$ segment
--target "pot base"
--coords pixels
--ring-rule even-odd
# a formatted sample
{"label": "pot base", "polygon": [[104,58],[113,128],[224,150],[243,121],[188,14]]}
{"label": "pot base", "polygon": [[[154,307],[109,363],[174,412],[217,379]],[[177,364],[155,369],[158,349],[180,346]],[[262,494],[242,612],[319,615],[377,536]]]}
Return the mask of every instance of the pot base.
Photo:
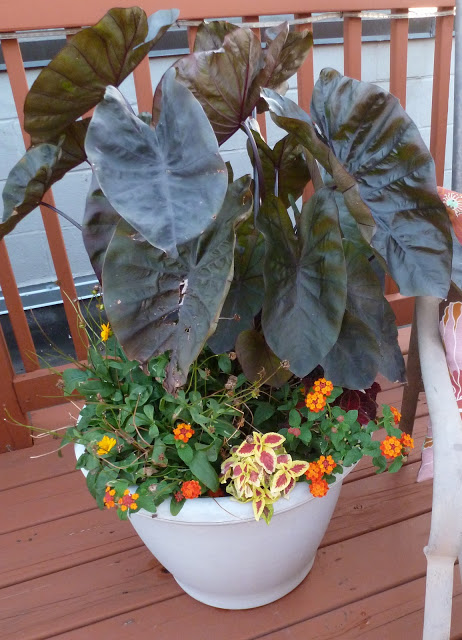
{"label": "pot base", "polygon": [[269,604],[281,598],[289,593],[297,587],[305,578],[309,573],[313,566],[315,558],[313,558],[309,565],[290,579],[282,584],[273,585],[265,591],[260,591],[250,596],[228,594],[221,596],[214,593],[204,592],[179,580],[175,579],[178,585],[189,595],[195,599],[205,604],[213,607],[222,609],[239,610],[255,608]]}

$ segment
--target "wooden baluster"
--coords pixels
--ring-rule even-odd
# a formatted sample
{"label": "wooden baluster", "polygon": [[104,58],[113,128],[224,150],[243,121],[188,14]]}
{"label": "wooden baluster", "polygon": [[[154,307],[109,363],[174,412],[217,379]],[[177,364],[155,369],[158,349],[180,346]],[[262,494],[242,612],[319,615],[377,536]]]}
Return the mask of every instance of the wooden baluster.
{"label": "wooden baluster", "polygon": [[138,106],[138,111],[151,113],[152,111],[153,94],[151,74],[149,60],[147,55],[140,64],[136,68],[133,73]]}
{"label": "wooden baluster", "polygon": [[26,372],[30,372],[39,368],[39,362],[32,337],[17,286],[12,268],[4,241],[0,241],[0,283],[8,311],[13,331],[21,358]]}
{"label": "wooden baluster", "polygon": [[188,43],[190,51],[190,53],[194,53],[194,45],[198,29],[198,27],[196,26],[191,26],[187,28],[187,33]]}
{"label": "wooden baluster", "polygon": [[[78,302],[77,295],[60,225],[57,214],[45,207],[40,207],[41,213],[58,282],[61,292],[64,307],[77,357],[85,360],[87,347],[87,336],[79,327],[78,314],[76,308]],[[2,49],[20,123],[26,148],[30,145],[30,137],[24,129],[24,120],[23,105],[28,91],[28,87],[19,44],[17,39],[2,40]],[[50,189],[43,197],[43,201],[55,207],[53,195]]]}
{"label": "wooden baluster", "polygon": [[[266,113],[262,113],[257,115],[257,120],[259,125],[262,138],[265,140],[267,139]],[[243,22],[259,22],[259,15],[255,16],[243,16]],[[251,29],[255,35],[261,40],[261,30],[258,28]]]}
{"label": "wooden baluster", "polygon": [[[409,20],[404,18],[399,19],[392,19],[390,26],[390,92],[398,98],[403,108],[407,107],[406,106],[407,63],[408,53]],[[402,13],[406,14],[408,10],[399,10],[395,13]]]}
{"label": "wooden baluster", "polygon": [[[309,113],[311,100],[314,84],[314,75],[313,48],[312,48],[303,64],[297,72],[297,79],[298,101],[299,106]],[[310,181],[305,188],[303,194],[303,203],[310,199],[314,192],[313,183]],[[312,23],[295,25],[298,32],[306,30],[313,32],[313,27]],[[294,19],[310,18],[312,14],[309,13],[305,14],[295,14]]]}
{"label": "wooden baluster", "polygon": [[[390,26],[390,92],[398,98],[403,108],[406,108],[407,68],[408,45],[409,19],[401,18],[403,19],[392,19]],[[385,281],[385,294],[395,294],[399,292],[398,287],[391,277],[387,275]],[[407,13],[407,10],[399,10],[395,13]]]}
{"label": "wooden baluster", "polygon": [[[27,423],[27,418],[19,403],[14,387],[14,372],[13,367],[2,329],[0,328],[0,370],[2,374],[2,381],[0,385],[0,454],[15,449],[25,448],[32,445],[31,432],[26,428],[11,424],[10,419],[25,424]],[[5,413],[8,411],[9,416]]]}
{"label": "wooden baluster", "polygon": [[360,17],[345,17],[343,26],[344,42],[344,75],[360,80],[361,78],[361,54],[362,32],[362,22]]}
{"label": "wooden baluster", "polygon": [[[430,150],[435,162],[437,183],[442,186],[444,181],[444,172],[447,126],[451,59],[452,42],[454,15],[436,17],[435,49],[434,62],[431,129]],[[448,10],[447,6],[443,7],[441,11]]]}

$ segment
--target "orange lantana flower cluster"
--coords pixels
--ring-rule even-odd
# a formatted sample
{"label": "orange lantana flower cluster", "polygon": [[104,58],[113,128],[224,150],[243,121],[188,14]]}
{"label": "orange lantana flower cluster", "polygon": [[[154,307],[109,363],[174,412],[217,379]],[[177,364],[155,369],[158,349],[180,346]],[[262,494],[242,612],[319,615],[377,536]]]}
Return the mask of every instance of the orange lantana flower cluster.
{"label": "orange lantana flower cluster", "polygon": [[400,439],[399,439],[394,436],[388,436],[381,442],[380,447],[382,454],[386,457],[390,459],[394,459],[403,454],[403,449],[410,449],[414,448],[414,440],[409,434],[403,433]]}
{"label": "orange lantana flower cluster", "polygon": [[407,433],[403,433],[401,437],[400,441],[404,448],[409,449],[413,449],[414,447],[414,441],[412,437],[408,434]]}
{"label": "orange lantana flower cluster", "polygon": [[395,424],[399,424],[401,418],[401,414],[395,407],[391,406],[390,405],[390,409],[393,415]]}
{"label": "orange lantana flower cluster", "polygon": [[186,481],[182,483],[181,490],[182,493],[185,499],[192,499],[196,498],[200,496],[202,490],[199,482],[195,480],[189,480],[191,481]]}
{"label": "orange lantana flower cluster", "polygon": [[380,448],[383,455],[388,458],[395,458],[401,455],[402,449],[403,447],[399,439],[394,436],[388,436],[380,443]]}
{"label": "orange lantana flower cluster", "polygon": [[139,494],[135,493],[131,494],[128,489],[125,490],[123,496],[117,500],[117,505],[115,501],[116,490],[107,485],[105,495],[103,501],[106,508],[112,508],[118,506],[123,511],[127,511],[127,509],[134,510],[138,509],[138,505],[135,501],[139,498]]}
{"label": "orange lantana flower cluster", "polygon": [[325,378],[321,378],[316,380],[313,386],[315,392],[321,393],[325,396],[330,396],[333,389],[333,383]]}
{"label": "orange lantana flower cluster", "polygon": [[195,432],[192,428],[190,424],[180,423],[176,427],[173,431],[174,436],[175,440],[179,440],[185,443],[187,443],[189,439],[193,436]]}
{"label": "orange lantana flower cluster", "polygon": [[326,401],[325,397],[322,393],[318,392],[307,393],[305,400],[305,404],[310,411],[317,412],[322,411],[326,405]]}
{"label": "orange lantana flower cluster", "polygon": [[329,486],[323,475],[330,475],[335,467],[337,466],[331,455],[326,456],[321,456],[316,462],[311,462],[308,469],[305,474],[306,478],[311,481],[310,491],[314,497],[323,497],[327,493]]}
{"label": "orange lantana flower cluster", "polygon": [[333,383],[323,378],[318,378],[313,384],[313,391],[308,393],[305,398],[305,403],[308,409],[316,413],[322,411],[326,405],[326,397],[330,396],[333,389]]}

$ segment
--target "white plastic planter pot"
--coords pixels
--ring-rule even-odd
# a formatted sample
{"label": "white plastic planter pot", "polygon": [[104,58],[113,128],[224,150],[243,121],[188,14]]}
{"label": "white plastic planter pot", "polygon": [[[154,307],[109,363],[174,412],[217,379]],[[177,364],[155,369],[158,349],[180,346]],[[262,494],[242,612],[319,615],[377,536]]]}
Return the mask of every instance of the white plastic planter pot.
{"label": "white plastic planter pot", "polygon": [[[287,499],[282,498],[274,504],[274,514],[269,526],[263,520],[255,521],[251,503],[240,503],[228,497],[187,500],[178,516],[171,516],[168,499],[159,506],[156,515],[142,510],[130,515],[130,522],[147,547],[189,595],[206,604],[225,609],[245,609],[261,606],[277,600],[291,591],[306,577],[313,565],[317,549],[325,533],[338,499],[343,479],[354,467],[349,467],[332,485],[324,498],[313,498],[306,483],[298,483]],[[76,457],[80,456],[84,449],[82,445],[76,445]]]}

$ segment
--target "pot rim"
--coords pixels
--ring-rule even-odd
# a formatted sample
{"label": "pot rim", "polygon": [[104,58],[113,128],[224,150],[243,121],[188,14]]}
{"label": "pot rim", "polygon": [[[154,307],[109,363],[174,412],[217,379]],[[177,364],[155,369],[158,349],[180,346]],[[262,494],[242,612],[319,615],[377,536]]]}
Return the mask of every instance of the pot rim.
{"label": "pot rim", "polygon": [[[197,500],[187,500],[180,512],[176,515],[170,514],[170,506],[171,498],[163,501],[157,508],[156,513],[151,513],[143,509],[129,514],[129,518],[142,517],[164,522],[171,522],[181,525],[212,525],[239,524],[245,522],[256,522],[251,502],[240,502],[230,496],[212,498],[205,496]],[[282,497],[274,503],[274,515],[292,510],[312,500],[328,500],[330,493],[334,487],[342,484],[344,478],[355,468],[358,463],[348,467],[344,467],[342,473],[336,476],[336,481],[330,485],[329,491],[324,498],[318,498],[312,495],[306,482],[298,482],[287,498]],[[74,447],[77,460],[85,449],[84,445],[75,443]],[[136,485],[129,489],[136,493]],[[82,469],[84,476],[86,470]]]}

